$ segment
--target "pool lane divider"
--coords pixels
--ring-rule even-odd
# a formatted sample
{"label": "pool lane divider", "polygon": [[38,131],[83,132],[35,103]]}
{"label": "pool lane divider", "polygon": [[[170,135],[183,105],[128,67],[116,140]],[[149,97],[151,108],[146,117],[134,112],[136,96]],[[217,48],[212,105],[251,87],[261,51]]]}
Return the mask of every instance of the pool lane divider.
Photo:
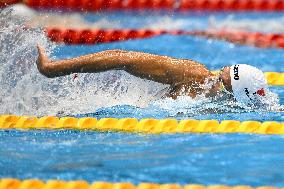
{"label": "pool lane divider", "polygon": [[58,43],[73,44],[84,44],[89,45],[94,44],[114,42],[119,41],[123,41],[133,39],[141,39],[148,38],[165,34],[178,35],[186,35],[199,36],[209,38],[219,39],[229,41],[234,43],[241,44],[250,45],[262,48],[284,48],[284,34],[279,34],[254,32],[240,31],[218,30],[191,31],[179,30],[168,30],[146,29],[93,29],[95,30],[87,29],[71,29],[51,28],[47,28],[46,31],[48,37],[53,41]]}
{"label": "pool lane divider", "polygon": [[46,31],[48,37],[53,41],[58,43],[73,44],[84,44],[88,45],[94,44],[114,42],[119,41],[123,41],[133,39],[141,39],[148,38],[164,34],[171,34],[175,35],[184,34],[191,34],[191,32],[183,31],[182,30],[176,31],[161,30],[143,29],[81,29],[83,30],[77,29],[73,29],[53,28],[47,28]]}
{"label": "pool lane divider", "polygon": [[31,116],[1,115],[0,118],[0,129],[4,130],[9,129],[29,130],[32,129],[47,129],[51,130],[62,129],[85,130],[89,130],[106,132],[107,131],[141,133],[151,134],[172,133],[240,133],[263,134],[271,134],[284,135],[284,122],[268,121],[263,122],[255,121],[244,121],[242,122],[234,120],[226,120],[219,122],[216,120],[183,120],[179,121],[175,119],[144,119],[138,120],[134,118],[124,118],[120,119],[112,118],[104,118],[97,120],[96,118],[88,117],[81,118],[69,117],[64,117],[60,118],[51,116],[46,116],[38,118]]}
{"label": "pool lane divider", "polygon": [[1,8],[14,4],[21,2],[21,0],[0,0],[0,8]]}
{"label": "pool lane divider", "polygon": [[29,6],[34,8],[47,9],[63,9],[79,11],[90,12],[105,10],[146,10],[148,9],[157,11],[160,10],[178,11],[199,10],[222,11],[263,11],[284,11],[284,0],[22,0],[23,3]]}
{"label": "pool lane divider", "polygon": [[0,189],[277,189],[277,187],[269,186],[262,186],[253,188],[253,187],[245,185],[234,186],[218,185],[212,185],[208,186],[193,184],[184,185],[172,184],[167,184],[145,183],[141,183],[137,185],[133,185],[132,183],[126,182],[114,183],[108,182],[104,182],[96,181],[98,182],[89,183],[83,180],[72,181],[52,180],[45,181],[34,179],[21,180],[10,178],[4,178],[0,180]]}

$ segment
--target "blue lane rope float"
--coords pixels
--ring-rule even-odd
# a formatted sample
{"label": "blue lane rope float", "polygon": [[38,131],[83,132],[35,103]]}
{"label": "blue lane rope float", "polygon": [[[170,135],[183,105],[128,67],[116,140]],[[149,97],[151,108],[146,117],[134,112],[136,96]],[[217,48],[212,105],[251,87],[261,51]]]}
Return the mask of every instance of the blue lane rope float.
{"label": "blue lane rope float", "polygon": [[226,120],[219,122],[216,120],[183,120],[179,121],[175,119],[163,119],[159,120],[155,119],[144,119],[138,120],[134,118],[125,118],[121,119],[111,118],[104,118],[97,120],[96,118],[88,117],[81,118],[69,117],[64,117],[60,118],[51,116],[46,116],[38,118],[31,116],[1,115],[0,118],[0,129],[19,129],[23,130],[32,129],[48,129],[52,130],[59,129],[92,130],[97,131],[108,131],[129,132],[153,134],[166,133],[242,133],[265,134],[275,134],[284,135],[284,122],[268,121],[263,122],[255,121],[244,121],[242,122],[234,120]]}
{"label": "blue lane rope float", "polygon": [[183,185],[183,186],[176,184],[165,184],[145,183],[141,183],[138,185],[133,185],[132,183],[124,182],[119,183],[101,182],[94,182],[90,184],[83,180],[71,181],[53,180],[49,180],[45,182],[40,180],[34,179],[23,180],[23,181],[17,179],[9,178],[5,178],[0,180],[0,189],[277,189],[276,187],[270,186],[263,186],[254,188],[250,186],[243,185],[237,186],[215,185],[208,186],[193,184]]}

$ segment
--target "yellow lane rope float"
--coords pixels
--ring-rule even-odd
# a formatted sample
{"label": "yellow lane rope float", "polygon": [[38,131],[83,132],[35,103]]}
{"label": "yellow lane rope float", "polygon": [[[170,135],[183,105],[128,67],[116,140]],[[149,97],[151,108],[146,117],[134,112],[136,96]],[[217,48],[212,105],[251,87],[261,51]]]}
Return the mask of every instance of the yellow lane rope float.
{"label": "yellow lane rope float", "polygon": [[215,185],[207,186],[192,184],[182,186],[177,184],[162,184],[146,183],[142,183],[138,185],[134,185],[130,183],[126,182],[117,183],[103,182],[95,182],[91,184],[83,180],[73,181],[50,180],[46,182],[40,180],[34,179],[25,180],[21,181],[17,179],[7,178],[0,180],[0,189],[277,189],[276,187],[268,186],[263,186],[254,188],[246,185],[235,186]]}
{"label": "yellow lane rope float", "polygon": [[[284,86],[284,73],[282,72],[266,72],[263,74],[265,74],[268,84],[274,86]],[[214,71],[212,72],[217,74],[220,71]]]}
{"label": "yellow lane rope float", "polygon": [[284,122],[268,121],[263,122],[255,121],[244,121],[242,122],[234,120],[226,120],[219,122],[216,120],[183,120],[179,121],[175,119],[163,119],[159,120],[155,119],[142,119],[139,121],[134,118],[125,118],[121,119],[111,118],[103,118],[98,120],[95,118],[87,117],[83,118],[65,117],[59,118],[57,117],[47,116],[39,118],[26,116],[6,115],[2,115],[0,118],[0,129],[19,129],[23,130],[32,129],[48,129],[52,130],[59,129],[92,130],[99,131],[112,131],[129,132],[153,134],[166,133],[243,133],[266,134],[277,134],[284,135]]}
{"label": "yellow lane rope float", "polygon": [[284,73],[272,72],[265,72],[265,75],[267,79],[269,85],[274,85],[283,86],[284,84]]}

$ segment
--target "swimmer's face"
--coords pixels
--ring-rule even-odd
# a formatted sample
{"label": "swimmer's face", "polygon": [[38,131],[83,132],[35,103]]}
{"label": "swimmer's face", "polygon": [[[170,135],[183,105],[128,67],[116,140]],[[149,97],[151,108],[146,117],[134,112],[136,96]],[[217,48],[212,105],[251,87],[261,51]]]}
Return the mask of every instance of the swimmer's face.
{"label": "swimmer's face", "polygon": [[220,81],[223,82],[224,85],[226,90],[232,93],[233,92],[232,89],[231,82],[230,71],[230,67],[228,66],[224,66],[226,67],[223,67],[219,75]]}

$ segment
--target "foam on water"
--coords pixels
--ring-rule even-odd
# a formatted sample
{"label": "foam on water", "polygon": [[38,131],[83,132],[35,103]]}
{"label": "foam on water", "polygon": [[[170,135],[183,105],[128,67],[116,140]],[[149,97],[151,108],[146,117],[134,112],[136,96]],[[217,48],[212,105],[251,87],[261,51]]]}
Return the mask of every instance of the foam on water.
{"label": "foam on water", "polygon": [[[248,19],[250,18],[244,19],[238,19],[233,15],[231,15],[221,20],[220,19],[216,19],[214,16],[210,17],[208,24],[209,24],[209,28],[214,29],[220,30],[221,29],[241,31],[240,30],[255,32],[272,33],[284,33],[284,17],[282,16],[277,17],[279,18],[273,18],[267,19],[269,18],[261,19]],[[261,27],[264,26],[266,27]]]}
{"label": "foam on water", "polygon": [[[201,96],[195,99],[185,96],[178,97],[176,100],[169,98],[160,99],[168,91],[168,86],[134,77],[123,71],[112,71],[96,74],[80,74],[78,78],[73,79],[73,75],[51,79],[46,78],[39,73],[35,63],[37,58],[36,45],[40,44],[46,48],[49,55],[53,51],[56,46],[47,39],[42,29],[34,28],[27,28],[25,24],[28,18],[24,18],[15,13],[11,7],[0,12],[0,46],[1,52],[0,83],[1,89],[0,94],[1,102],[0,113],[3,114],[11,113],[15,114],[42,115],[54,115],[60,113],[60,115],[77,114],[82,114],[95,111],[101,108],[112,107],[118,105],[130,105],[135,107],[146,108],[146,110],[161,110],[165,111],[172,116],[179,114],[193,115],[205,113],[232,112],[251,111],[251,108],[246,108],[240,109],[239,105],[230,101],[221,101],[215,102]],[[272,103],[273,109],[279,109],[279,104]]]}
{"label": "foam on water", "polygon": [[[163,13],[156,14],[153,12],[149,13],[145,12],[124,12],[119,16],[116,14],[111,12],[105,13],[96,13],[94,14],[90,13],[86,14],[73,12],[56,12],[52,11],[40,12],[27,7],[24,5],[18,4],[13,6],[15,11],[13,15],[30,19],[26,24],[35,27],[66,27],[76,29],[121,28],[139,28],[162,29],[166,29],[173,30],[177,29],[194,30],[215,29],[244,30],[269,33],[284,33],[284,14],[272,15],[268,14],[259,16],[252,14],[243,14],[247,16],[243,16],[236,13],[218,13],[218,12],[207,14],[201,14],[197,12],[181,13],[176,12],[174,13]],[[265,25],[265,27],[261,26]]]}
{"label": "foam on water", "polygon": [[60,28],[83,29],[90,29],[113,28],[120,28],[120,25],[118,21],[114,21],[106,18],[104,18],[91,22],[85,20],[83,15],[79,13],[71,13],[49,12],[42,12],[36,11],[24,5],[20,4],[17,4],[12,6],[13,12],[13,16],[19,18],[23,18],[27,21],[26,22],[25,24],[30,27],[43,27]]}

